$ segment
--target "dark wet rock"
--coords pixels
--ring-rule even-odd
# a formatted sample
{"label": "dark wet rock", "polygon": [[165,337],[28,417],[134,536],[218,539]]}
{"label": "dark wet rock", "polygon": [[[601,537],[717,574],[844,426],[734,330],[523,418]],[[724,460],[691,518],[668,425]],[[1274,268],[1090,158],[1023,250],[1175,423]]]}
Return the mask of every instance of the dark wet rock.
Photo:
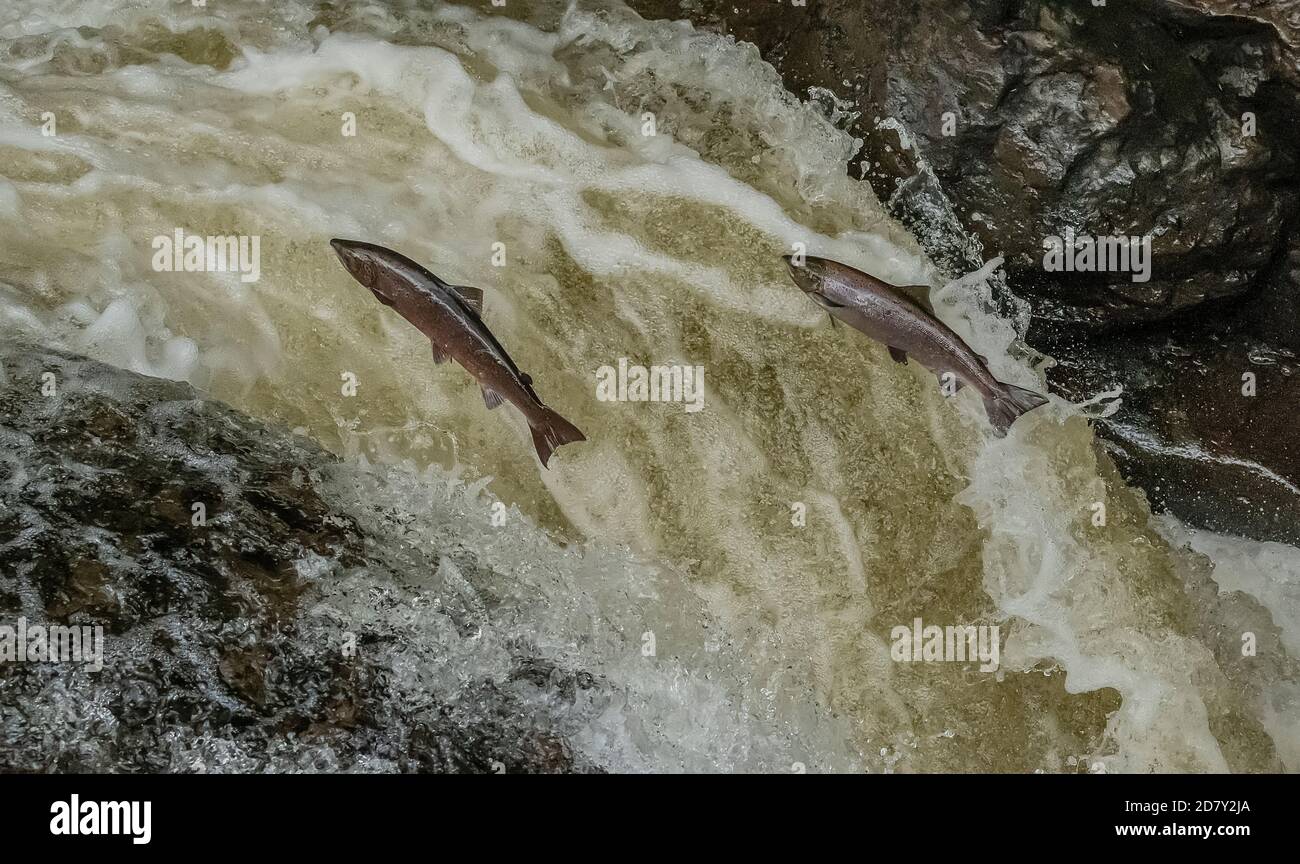
{"label": "dark wet rock", "polygon": [[[1029,343],[1062,362],[1050,375],[1055,390],[1080,399],[1122,383],[1126,408],[1100,431],[1118,446],[1127,475],[1176,514],[1197,524],[1268,539],[1296,540],[1298,457],[1289,436],[1278,434],[1280,416],[1300,398],[1297,381],[1278,365],[1264,370],[1258,399],[1242,401],[1240,376],[1259,366],[1249,358],[1300,353],[1300,1],[1157,0],[1101,6],[1052,0],[977,0],[968,4],[903,0],[814,0],[803,7],[708,0],[630,0],[644,17],[684,18],[755,44],[796,94],[823,87],[855,102],[861,117],[847,129],[864,141],[854,167],[943,267],[957,275],[996,255],[1004,255],[1009,288],[1033,305]],[[1135,283],[1128,273],[1050,273],[1043,270],[1043,240],[1069,230],[1088,235],[1151,235],[1154,257],[1150,281]]]}
{"label": "dark wet rock", "polygon": [[[937,213],[950,207],[959,224],[951,236],[972,235],[986,255],[1003,254],[1014,289],[1034,296],[1040,324],[1100,329],[1165,318],[1214,301],[1243,296],[1273,271],[1300,203],[1295,136],[1300,120],[1300,77],[1295,68],[1300,3],[1180,2],[1168,0],[1104,6],[1036,0],[992,0],[959,4],[905,0],[822,0],[806,6],[634,0],[632,5],[648,17],[689,17],[757,45],[797,93],[818,86],[855,101],[862,114],[851,130],[863,138],[864,176],[941,258],[953,259],[934,223]],[[1042,269],[1043,238],[1063,235],[1068,227],[1081,234],[1153,235],[1156,259],[1152,281],[1133,284],[1127,274],[1047,274]],[[900,123],[917,148],[908,150],[892,122]],[[1254,135],[1242,131],[1245,114],[1255,114]]]}
{"label": "dark wet rock", "polygon": [[[523,642],[509,645],[503,667],[455,676],[454,686],[436,686],[411,670],[433,668],[457,647],[459,634],[480,630],[483,611],[452,586],[405,586],[379,545],[335,499],[324,480],[335,460],[311,441],[262,425],[219,403],[201,400],[188,385],[154,379],[51,351],[0,343],[0,624],[102,626],[106,653],[100,672],[82,663],[0,662],[0,771],[329,771],[544,772],[595,770],[566,740],[559,711],[603,687],[598,678],[545,657]],[[446,558],[468,583],[491,577],[465,549],[427,550],[432,571]]]}
{"label": "dark wet rock", "polygon": [[1068,380],[1078,395],[1096,393],[1121,380],[1125,386],[1124,407],[1115,417],[1096,421],[1106,447],[1127,479],[1142,489],[1156,511],[1167,510],[1192,525],[1300,546],[1300,450],[1295,443],[1296,407],[1300,394],[1300,366],[1294,353],[1264,347],[1248,334],[1229,328],[1210,333],[1193,325],[1176,325],[1149,332],[1115,335],[1111,341],[1117,357],[1108,369],[1082,363],[1052,369],[1056,381]]}

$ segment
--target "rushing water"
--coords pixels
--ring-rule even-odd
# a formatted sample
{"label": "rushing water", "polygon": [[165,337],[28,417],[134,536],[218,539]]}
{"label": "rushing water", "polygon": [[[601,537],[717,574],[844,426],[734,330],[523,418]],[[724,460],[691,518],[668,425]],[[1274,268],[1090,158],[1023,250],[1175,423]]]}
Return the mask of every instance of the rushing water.
{"label": "rushing water", "polygon": [[[177,0],[9,0],[0,14],[0,320],[3,332],[71,349],[144,373],[186,380],[252,414],[305,432],[354,462],[356,507],[401,505],[368,465],[401,472],[424,530],[492,549],[502,562],[545,561],[547,602],[573,611],[567,591],[594,598],[561,626],[609,634],[584,650],[652,697],[636,710],[672,718],[673,746],[651,737],[621,767],[790,769],[780,759],[809,760],[808,770],[1262,770],[1300,767],[1295,661],[1297,554],[1153,523],[1141,494],[1125,487],[1096,445],[1082,410],[1056,400],[992,439],[974,393],[946,399],[931,377],[828,319],[791,284],[780,257],[796,242],[897,283],[931,283],[943,317],[986,356],[998,378],[1042,390],[1012,323],[989,314],[987,273],[948,285],[863,185],[844,173],[854,142],[821,113],[789,96],[752,47],[664,22],[645,22],[611,2],[475,4],[211,0],[202,9]],[[486,319],[549,404],[582,428],[590,441],[560,448],[547,472],[537,466],[525,424],[511,407],[488,412],[473,381],[455,364],[433,365],[427,341],[351,281],[327,246],[334,235],[397,247],[451,282],[486,288]],[[999,625],[1003,649],[996,673],[962,662],[906,663],[891,659],[892,628],[923,623]],[[704,408],[597,400],[596,371],[625,357],[633,364],[691,364],[705,368]],[[152,241],[179,228],[190,234],[259,236],[261,274],[157,272]],[[443,478],[478,483],[517,511],[487,531],[488,507],[417,505]],[[777,728],[806,744],[752,753],[740,743]],[[1217,587],[1210,559],[1171,547],[1167,536],[1213,555],[1238,575]],[[676,649],[644,657],[641,633],[675,630]],[[1241,656],[1245,631],[1257,634],[1260,656]],[[718,692],[740,710],[723,720]],[[676,599],[647,612],[659,590]]]}

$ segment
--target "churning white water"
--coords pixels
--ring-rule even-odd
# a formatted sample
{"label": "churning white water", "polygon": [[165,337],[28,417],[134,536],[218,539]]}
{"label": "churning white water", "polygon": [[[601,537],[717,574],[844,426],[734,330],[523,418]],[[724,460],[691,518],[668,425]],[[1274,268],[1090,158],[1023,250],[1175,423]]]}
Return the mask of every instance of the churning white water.
{"label": "churning white water", "polygon": [[[791,97],[752,47],[676,24],[643,21],[613,2],[483,4],[211,0],[202,8],[174,0],[8,0],[0,14],[0,333],[67,348],[144,373],[189,381],[255,416],[303,431],[352,461],[342,479],[359,513],[405,507],[416,537],[462,542],[521,575],[518,621],[623,687],[628,703],[586,722],[578,742],[605,765],[636,770],[875,770],[1144,771],[1297,769],[1295,556],[1259,552],[1256,568],[1220,581],[1217,543],[1156,530],[1141,494],[1126,488],[1097,446],[1081,410],[1056,400],[992,439],[974,393],[946,400],[932,378],[828,319],[791,284],[781,259],[797,243],[897,283],[931,283],[941,313],[1007,381],[1042,390],[1013,323],[988,314],[988,271],[948,285],[845,165],[855,143],[814,108]],[[588,435],[539,469],[523,422],[510,407],[488,412],[473,381],[455,364],[433,365],[427,341],[348,278],[329,248],[329,237],[362,239],[399,249],[450,282],[485,288],[485,318],[546,401]],[[705,407],[597,400],[596,371],[619,362],[703,366]],[[892,657],[894,627],[925,624],[999,626],[1002,644],[996,673],[967,662],[903,662]],[[259,237],[260,276],[156,269],[154,239],[188,235]],[[1242,656],[1244,634],[1256,636],[1262,656]],[[503,526],[489,521],[496,500],[510,507]]]}

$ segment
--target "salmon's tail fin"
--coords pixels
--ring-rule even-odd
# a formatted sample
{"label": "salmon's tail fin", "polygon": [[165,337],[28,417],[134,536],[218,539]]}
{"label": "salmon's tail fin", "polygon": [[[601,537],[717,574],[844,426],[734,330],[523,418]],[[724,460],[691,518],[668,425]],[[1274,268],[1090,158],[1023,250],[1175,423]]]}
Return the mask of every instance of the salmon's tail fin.
{"label": "salmon's tail fin", "polygon": [[582,432],[552,409],[544,407],[544,412],[538,422],[531,426],[532,435],[536,450],[543,467],[547,467],[549,459],[556,448],[564,444],[587,440]]}
{"label": "salmon's tail fin", "polygon": [[1019,416],[1048,402],[1047,398],[1031,390],[1000,382],[1002,389],[985,398],[985,405],[989,420],[998,436],[1002,437]]}

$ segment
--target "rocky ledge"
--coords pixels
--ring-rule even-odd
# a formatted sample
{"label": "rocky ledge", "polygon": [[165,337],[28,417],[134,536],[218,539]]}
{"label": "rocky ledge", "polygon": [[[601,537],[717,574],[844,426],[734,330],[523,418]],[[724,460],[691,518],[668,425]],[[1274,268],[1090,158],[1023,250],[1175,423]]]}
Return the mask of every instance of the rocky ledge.
{"label": "rocky ledge", "polygon": [[219,403],[201,400],[188,385],[154,379],[51,351],[0,344],[0,623],[12,649],[21,628],[31,646],[51,624],[102,630],[104,652],[97,663],[88,639],[81,662],[44,662],[39,652],[0,661],[0,771],[46,772],[237,771],[552,772],[597,770],[565,740],[565,717],[576,701],[598,705],[602,681],[550,659],[521,640],[504,646],[501,662],[449,667],[448,658],[470,654],[489,612],[464,586],[495,579],[465,548],[420,550],[437,579],[422,587],[406,585],[383,550],[401,547],[401,514],[393,514],[393,536],[372,538],[328,488],[326,476],[336,461],[312,442],[264,426]]}

